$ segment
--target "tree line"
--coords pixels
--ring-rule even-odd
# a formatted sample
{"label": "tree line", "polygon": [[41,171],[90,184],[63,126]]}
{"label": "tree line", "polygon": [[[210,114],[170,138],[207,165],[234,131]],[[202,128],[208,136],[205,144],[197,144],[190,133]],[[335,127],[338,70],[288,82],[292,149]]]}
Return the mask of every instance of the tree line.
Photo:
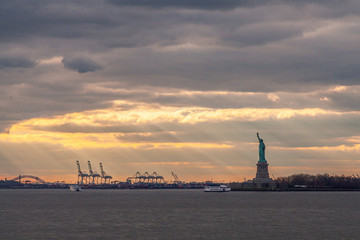
{"label": "tree line", "polygon": [[276,179],[278,186],[282,188],[304,187],[311,188],[336,188],[351,189],[360,188],[360,179],[359,175],[355,176],[355,175],[350,176],[340,175],[318,174],[317,175],[303,174],[297,174],[285,177],[280,177]]}

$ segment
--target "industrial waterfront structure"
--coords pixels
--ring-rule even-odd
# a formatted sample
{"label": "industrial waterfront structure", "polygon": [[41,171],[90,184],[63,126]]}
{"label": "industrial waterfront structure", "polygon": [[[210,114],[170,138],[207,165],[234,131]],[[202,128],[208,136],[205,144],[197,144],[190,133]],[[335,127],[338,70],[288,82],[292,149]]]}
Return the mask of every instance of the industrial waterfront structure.
{"label": "industrial waterfront structure", "polygon": [[100,165],[101,175],[97,173],[98,172],[92,170],[91,162],[89,160],[88,163],[89,174],[81,170],[80,164],[79,161],[76,161],[76,162],[78,173],[77,183],[82,185],[86,184],[87,185],[93,185],[98,184],[98,180],[100,177],[100,183],[103,184],[110,184],[111,182],[112,176],[106,174],[104,170],[103,169],[102,163],[98,164]]}
{"label": "industrial waterfront structure", "polygon": [[194,183],[187,183],[182,182],[174,172],[170,172],[175,180],[169,182],[165,181],[164,177],[159,175],[155,171],[150,175],[148,171],[142,174],[140,172],[136,172],[135,175],[128,177],[125,182],[118,181],[113,179],[113,177],[109,175],[104,171],[103,164],[99,163],[100,170],[100,174],[93,170],[92,166],[90,161],[88,161],[88,173],[82,170],[81,169],[80,162],[76,160],[77,172],[77,184],[78,184],[86,188],[125,188],[187,188],[202,187],[202,184]]}
{"label": "industrial waterfront structure", "polygon": [[76,161],[78,171],[78,175],[77,182],[78,184],[82,184],[83,186],[84,182],[86,184],[89,182],[87,182],[89,178],[89,175],[82,171],[81,170],[80,164],[79,161]]}
{"label": "industrial waterfront structure", "polygon": [[103,170],[103,166],[101,162],[99,165],[100,165],[101,175],[101,183],[103,183],[102,180],[104,180],[104,184],[108,183],[109,184],[110,184],[112,177],[112,176],[105,174],[107,173]]}
{"label": "industrial waterfront structure", "polygon": [[[92,167],[90,161],[88,161],[89,176],[90,180],[90,184],[99,184],[98,183],[98,179],[101,178],[101,175],[96,172],[93,172]],[[95,179],[96,179],[96,183],[95,183]]]}
{"label": "industrial waterfront structure", "polygon": [[128,177],[126,181],[132,184],[164,184],[165,182],[164,178],[161,176],[157,176],[159,175],[155,172],[154,171],[151,175],[147,172],[143,173],[145,174],[140,174],[140,172],[138,172],[132,177]]}
{"label": "industrial waterfront structure", "polygon": [[172,175],[174,179],[174,183],[180,185],[184,184],[183,183],[178,177],[177,174],[176,174],[173,172],[171,172]]}

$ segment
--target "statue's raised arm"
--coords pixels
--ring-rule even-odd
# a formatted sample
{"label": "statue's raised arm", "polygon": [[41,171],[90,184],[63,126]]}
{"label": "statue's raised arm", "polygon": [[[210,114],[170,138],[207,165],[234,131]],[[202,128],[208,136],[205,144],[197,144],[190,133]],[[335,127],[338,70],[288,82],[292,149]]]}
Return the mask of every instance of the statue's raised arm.
{"label": "statue's raised arm", "polygon": [[259,134],[257,131],[257,137],[260,142]]}

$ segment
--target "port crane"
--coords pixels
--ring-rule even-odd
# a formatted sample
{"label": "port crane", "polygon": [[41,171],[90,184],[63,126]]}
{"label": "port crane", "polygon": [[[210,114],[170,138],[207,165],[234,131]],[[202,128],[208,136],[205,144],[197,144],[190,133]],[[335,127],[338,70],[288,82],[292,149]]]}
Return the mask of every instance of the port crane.
{"label": "port crane", "polygon": [[98,164],[100,165],[101,175],[101,184],[103,179],[104,179],[104,182],[106,185],[107,181],[108,180],[109,185],[112,178],[112,176],[106,174],[104,170],[103,169],[102,163]]}
{"label": "port crane", "polygon": [[177,175],[178,174],[176,174],[173,172],[171,172],[172,175],[174,179],[174,183],[178,184],[182,184],[182,180],[181,182],[180,180]]}
{"label": "port crane", "polygon": [[88,161],[89,177],[89,181],[90,183],[95,184],[95,178],[96,180],[96,184],[98,184],[98,178],[101,177],[100,174],[96,173],[98,172],[93,172],[92,167],[90,161]]}
{"label": "port crane", "polygon": [[163,177],[158,175],[157,172],[152,172],[154,173],[150,174],[147,172],[146,171],[143,175],[139,172],[136,172],[135,176],[127,178],[127,182],[143,184],[153,184],[164,183],[165,181]]}
{"label": "port crane", "polygon": [[[79,183],[84,184],[84,180],[85,178],[85,183],[88,183],[89,175],[84,172],[81,171],[80,164],[78,160],[75,162],[77,163],[78,175],[78,179],[77,181],[79,185]],[[81,180],[81,181],[78,180],[82,179]]]}

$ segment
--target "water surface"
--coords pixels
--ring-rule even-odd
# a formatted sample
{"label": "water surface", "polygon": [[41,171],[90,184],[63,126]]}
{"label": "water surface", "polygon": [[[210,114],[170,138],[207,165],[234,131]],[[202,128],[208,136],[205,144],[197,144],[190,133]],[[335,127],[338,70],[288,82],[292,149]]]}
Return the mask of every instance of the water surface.
{"label": "water surface", "polygon": [[184,239],[319,239],[360,239],[360,212],[359,208],[360,192],[241,192],[219,193],[205,193],[200,190],[85,190],[81,192],[72,192],[63,189],[15,190],[0,190],[0,239]]}

